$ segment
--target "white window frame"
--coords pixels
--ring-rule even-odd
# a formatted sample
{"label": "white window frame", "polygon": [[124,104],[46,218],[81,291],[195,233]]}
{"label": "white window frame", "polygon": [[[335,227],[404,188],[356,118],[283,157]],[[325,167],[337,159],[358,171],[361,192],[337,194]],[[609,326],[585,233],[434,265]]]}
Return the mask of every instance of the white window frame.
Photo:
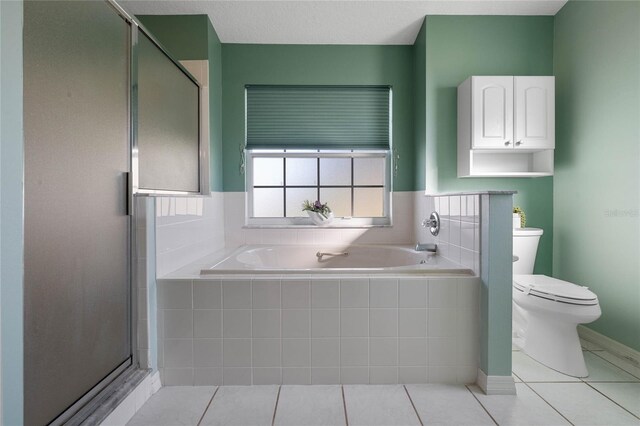
{"label": "white window frame", "polygon": [[391,150],[314,150],[310,149],[304,150],[249,149],[245,151],[246,168],[245,173],[246,202],[245,217],[245,227],[271,227],[275,228],[304,227],[318,227],[307,217],[280,217],[276,218],[252,217],[253,207],[253,158],[384,158],[384,198],[383,203],[384,213],[383,217],[337,217],[326,227],[339,228],[360,228],[392,226],[392,184],[391,161]]}

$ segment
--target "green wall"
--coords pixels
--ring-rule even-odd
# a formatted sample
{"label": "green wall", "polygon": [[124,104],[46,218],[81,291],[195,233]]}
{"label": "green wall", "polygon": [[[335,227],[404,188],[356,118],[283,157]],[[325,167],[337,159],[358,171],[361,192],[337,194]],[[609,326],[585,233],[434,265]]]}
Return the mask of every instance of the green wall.
{"label": "green wall", "polygon": [[426,187],[419,186],[415,189],[425,189],[430,193],[470,190],[517,190],[513,203],[522,207],[527,215],[527,226],[544,228],[535,267],[535,273],[552,274],[553,210],[553,178],[457,178],[457,86],[470,75],[553,75],[553,51],[554,17],[508,16],[427,16],[426,21],[426,137],[425,156],[418,159],[422,165],[417,166],[426,170]]}
{"label": "green wall", "polygon": [[223,144],[222,115],[222,45],[218,36],[210,21],[207,18],[208,50],[209,67],[210,113],[210,169],[211,191],[223,191],[223,165],[222,148]]}
{"label": "green wall", "polygon": [[210,114],[210,177],[211,191],[222,191],[222,93],[222,69],[221,58],[222,46],[218,36],[207,15],[138,15],[138,19],[169,52],[176,60],[209,60],[209,82],[210,98],[209,102]]}
{"label": "green wall", "polygon": [[137,15],[136,17],[170,53],[180,60],[203,60],[208,58],[208,28],[209,20],[207,15]]}
{"label": "green wall", "polygon": [[640,192],[640,36],[640,3],[621,1],[569,1],[556,16],[555,27],[554,65],[556,78],[557,130],[556,165],[554,183],[554,276],[589,287],[598,295],[602,310],[601,318],[588,326],[596,331],[640,351]]}
{"label": "green wall", "polygon": [[427,78],[426,69],[426,46],[427,42],[426,37],[426,18],[425,18],[413,46],[414,64],[414,81],[413,85],[414,101],[414,159],[415,169],[413,186],[414,190],[425,190],[426,168],[425,162],[426,152],[427,118],[426,113],[427,98],[426,87]]}
{"label": "green wall", "polygon": [[244,191],[244,176],[240,174],[240,149],[245,139],[245,103],[244,88],[247,84],[388,85],[393,86],[393,145],[400,155],[399,174],[394,180],[394,191],[409,191],[414,189],[413,94],[413,46],[289,45],[260,45],[222,44],[223,86],[223,124],[224,191]]}

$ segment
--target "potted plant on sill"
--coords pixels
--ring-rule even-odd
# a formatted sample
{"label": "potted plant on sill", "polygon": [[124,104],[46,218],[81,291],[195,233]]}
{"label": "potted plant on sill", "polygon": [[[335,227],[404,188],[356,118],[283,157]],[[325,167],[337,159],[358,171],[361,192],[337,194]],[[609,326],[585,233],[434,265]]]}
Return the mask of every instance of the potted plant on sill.
{"label": "potted plant on sill", "polygon": [[303,208],[302,210],[307,212],[313,223],[319,226],[325,226],[331,223],[334,217],[333,213],[329,207],[327,203],[321,203],[318,199],[313,203],[306,199],[303,203]]}
{"label": "potted plant on sill", "polygon": [[526,222],[526,217],[524,212],[519,206],[515,206],[513,209],[513,228],[525,228]]}

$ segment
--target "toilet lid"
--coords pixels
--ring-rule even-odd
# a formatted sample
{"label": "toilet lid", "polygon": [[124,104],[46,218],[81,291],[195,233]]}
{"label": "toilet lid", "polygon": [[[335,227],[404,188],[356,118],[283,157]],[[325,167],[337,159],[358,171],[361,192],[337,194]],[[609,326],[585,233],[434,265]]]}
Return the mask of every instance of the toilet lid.
{"label": "toilet lid", "polygon": [[581,286],[554,278],[543,275],[513,275],[513,286],[522,292],[543,298],[569,304],[580,305],[594,305],[598,304],[597,296],[586,287]]}

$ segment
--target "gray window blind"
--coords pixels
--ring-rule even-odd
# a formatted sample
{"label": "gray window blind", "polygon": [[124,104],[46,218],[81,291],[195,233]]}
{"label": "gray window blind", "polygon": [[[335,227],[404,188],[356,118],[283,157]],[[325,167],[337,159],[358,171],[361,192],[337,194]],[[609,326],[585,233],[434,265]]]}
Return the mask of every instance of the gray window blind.
{"label": "gray window blind", "polygon": [[252,85],[246,87],[246,143],[248,149],[263,148],[325,148],[357,148],[390,149],[390,88],[386,86],[273,86]]}

